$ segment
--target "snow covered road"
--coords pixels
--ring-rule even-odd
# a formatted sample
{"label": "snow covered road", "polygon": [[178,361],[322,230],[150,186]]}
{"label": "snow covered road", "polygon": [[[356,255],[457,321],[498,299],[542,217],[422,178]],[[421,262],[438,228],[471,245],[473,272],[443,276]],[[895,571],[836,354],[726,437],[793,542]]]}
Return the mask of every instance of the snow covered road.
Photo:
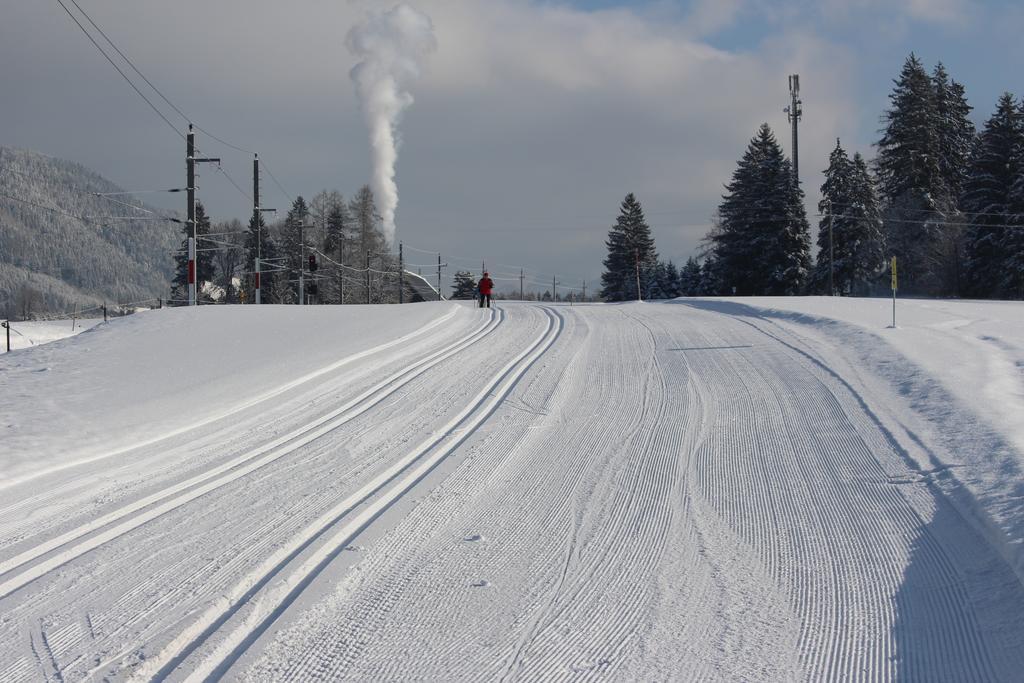
{"label": "snow covered road", "polygon": [[[326,356],[315,346],[250,379],[252,386],[214,385],[149,438],[111,425],[110,454],[51,426],[51,437],[30,410],[15,415],[21,451],[0,458],[12,470],[0,478],[0,680],[389,680],[599,679],[612,680],[1017,680],[1024,669],[1024,587],[1006,555],[978,520],[986,510],[947,495],[950,469],[922,469],[913,435],[899,420],[909,399],[863,382],[827,341],[756,316],[693,304],[564,306],[508,303],[487,311],[445,304],[304,312],[259,311],[313,331],[329,324],[368,334]],[[112,343],[128,333],[140,345],[151,336],[197,338],[179,310],[101,330]],[[202,352],[243,367],[265,351],[223,344],[246,320],[219,323],[212,311],[200,320],[210,333]],[[7,393],[44,391],[32,364],[38,348],[2,359]],[[59,364],[93,342],[85,335],[47,347],[44,363],[59,382],[77,381]],[[108,375],[108,413],[130,415],[138,402],[118,398],[138,376]],[[71,418],[89,413],[76,402],[57,403]],[[937,461],[955,463],[958,454],[934,452]]]}

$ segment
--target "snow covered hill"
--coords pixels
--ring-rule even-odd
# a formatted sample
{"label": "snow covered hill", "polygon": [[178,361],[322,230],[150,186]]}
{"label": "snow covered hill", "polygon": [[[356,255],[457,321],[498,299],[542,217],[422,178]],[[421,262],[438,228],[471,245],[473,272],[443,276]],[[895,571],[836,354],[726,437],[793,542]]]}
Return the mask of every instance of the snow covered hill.
{"label": "snow covered hill", "polygon": [[[156,215],[172,215],[123,196],[101,197],[96,193],[122,192],[121,188],[79,164],[49,157],[35,152],[0,146],[0,273],[0,315],[23,319],[28,314],[53,313],[117,302],[126,303],[167,296],[174,266],[173,253],[180,245],[180,232],[172,222],[151,220]],[[139,216],[138,220],[107,219],[111,216]]]}
{"label": "snow covered hill", "polygon": [[536,680],[1017,680],[1024,669],[1024,587],[1020,557],[1024,522],[1020,402],[1024,395],[1022,305],[907,301],[898,330],[887,330],[885,301],[813,299],[687,300],[661,304],[583,305],[501,303],[490,311],[455,303],[354,307],[217,307],[152,311],[98,326],[79,336],[0,356],[3,444],[0,454],[0,680]]}

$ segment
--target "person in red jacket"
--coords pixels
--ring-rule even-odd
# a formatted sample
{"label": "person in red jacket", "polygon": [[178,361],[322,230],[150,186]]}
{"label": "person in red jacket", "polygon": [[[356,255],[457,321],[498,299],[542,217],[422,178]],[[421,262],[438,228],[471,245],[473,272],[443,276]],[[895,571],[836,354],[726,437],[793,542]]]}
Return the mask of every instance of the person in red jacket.
{"label": "person in red jacket", "polygon": [[488,272],[484,272],[483,276],[478,284],[480,307],[490,307],[492,291],[494,283],[490,278]]}

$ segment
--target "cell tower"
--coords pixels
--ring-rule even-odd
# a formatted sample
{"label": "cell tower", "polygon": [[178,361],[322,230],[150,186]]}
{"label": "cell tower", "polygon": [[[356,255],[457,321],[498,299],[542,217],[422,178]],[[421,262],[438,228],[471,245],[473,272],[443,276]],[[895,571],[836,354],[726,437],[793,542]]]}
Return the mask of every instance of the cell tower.
{"label": "cell tower", "polygon": [[799,75],[789,75],[789,90],[791,98],[791,104],[783,109],[787,113],[787,117],[792,127],[792,156],[793,178],[795,184],[799,187],[799,182],[798,125],[802,117],[802,101],[800,98],[800,90]]}

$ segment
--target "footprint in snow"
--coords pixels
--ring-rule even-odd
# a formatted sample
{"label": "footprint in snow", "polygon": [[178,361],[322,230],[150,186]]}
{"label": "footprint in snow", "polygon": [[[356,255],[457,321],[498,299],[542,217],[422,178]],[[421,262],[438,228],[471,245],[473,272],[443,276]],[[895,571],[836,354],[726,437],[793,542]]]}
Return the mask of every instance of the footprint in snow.
{"label": "footprint in snow", "polygon": [[471,584],[472,587],[483,588],[490,587],[491,583],[487,580],[481,579]]}

